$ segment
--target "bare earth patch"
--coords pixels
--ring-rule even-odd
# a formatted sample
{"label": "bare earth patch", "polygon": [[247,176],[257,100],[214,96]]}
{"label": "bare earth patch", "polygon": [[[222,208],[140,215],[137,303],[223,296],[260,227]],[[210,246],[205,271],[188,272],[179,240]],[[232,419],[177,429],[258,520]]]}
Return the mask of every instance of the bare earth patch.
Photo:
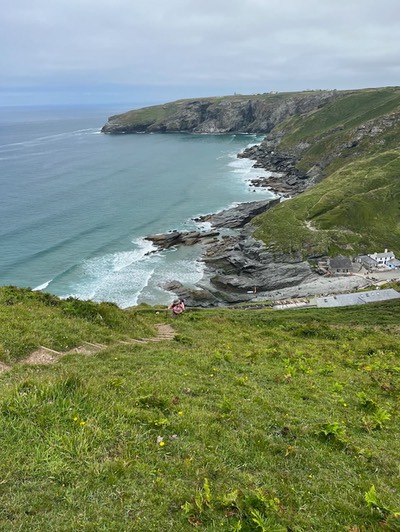
{"label": "bare earth patch", "polygon": [[32,365],[35,364],[51,364],[55,362],[59,358],[64,354],[44,347],[39,347],[41,348],[32,353],[28,358],[24,360],[24,363]]}

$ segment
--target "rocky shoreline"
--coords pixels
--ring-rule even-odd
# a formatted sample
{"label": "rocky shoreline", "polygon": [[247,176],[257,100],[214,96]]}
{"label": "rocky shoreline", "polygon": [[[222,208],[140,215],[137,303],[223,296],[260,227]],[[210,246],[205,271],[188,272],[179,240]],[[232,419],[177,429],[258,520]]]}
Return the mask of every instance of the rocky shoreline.
{"label": "rocky shoreline", "polygon": [[[303,260],[299,255],[283,255],[277,256],[267,249],[263,243],[253,238],[251,222],[253,218],[280,203],[282,197],[281,190],[290,190],[290,196],[297,195],[303,188],[301,177],[296,176],[296,184],[288,186],[287,181],[293,181],[295,171],[288,177],[288,167],[293,165],[287,156],[286,173],[281,172],[285,169],[280,162],[279,168],[280,174],[265,179],[265,185],[279,195],[272,199],[243,203],[217,213],[196,218],[195,222],[207,222],[211,224],[211,230],[183,232],[173,231],[163,234],[151,235],[147,237],[158,249],[167,249],[173,246],[201,244],[201,260],[205,265],[204,277],[194,289],[183,286],[178,280],[171,280],[162,287],[184,298],[189,306],[204,307],[224,306],[257,299],[269,299],[268,294],[291,287],[296,287],[317,277],[308,262]],[[257,161],[256,166],[277,170],[276,162],[283,158],[265,155],[261,159],[260,154],[265,153],[265,148],[255,146],[238,155],[238,157],[249,156]]]}
{"label": "rocky shoreline", "polygon": [[[263,169],[270,173],[270,177],[259,177],[251,180],[250,183],[254,188],[265,187],[284,197],[293,197],[305,191],[315,183],[316,178],[320,176],[320,170],[316,168],[306,174],[297,169],[296,164],[299,158],[297,153],[278,151],[278,146],[282,136],[281,134],[269,133],[261,143],[247,148],[237,156],[240,158],[247,158],[254,161],[254,167]],[[302,145],[299,150],[304,149],[309,146]]]}
{"label": "rocky shoreline", "polygon": [[191,246],[197,244],[201,246],[201,260],[205,266],[203,278],[197,284],[195,288],[186,287],[178,280],[172,279],[161,287],[185,299],[188,307],[201,307],[205,308],[234,305],[239,303],[263,301],[278,301],[288,298],[305,297],[347,291],[368,286],[368,282],[360,277],[323,277],[305,260],[298,254],[277,254],[268,249],[263,242],[257,240],[252,236],[253,230],[251,222],[253,218],[278,204],[285,195],[292,197],[300,193],[312,185],[313,177],[302,174],[295,169],[295,159],[287,154],[280,155],[271,149],[270,139],[266,139],[261,145],[250,147],[237,157],[248,157],[256,161],[255,166],[274,172],[271,178],[258,178],[264,182],[260,186],[266,186],[277,194],[276,198],[240,204],[229,209],[194,219],[197,222],[208,222],[212,229],[186,232],[175,231],[145,237],[159,249],[165,249],[180,245]]}

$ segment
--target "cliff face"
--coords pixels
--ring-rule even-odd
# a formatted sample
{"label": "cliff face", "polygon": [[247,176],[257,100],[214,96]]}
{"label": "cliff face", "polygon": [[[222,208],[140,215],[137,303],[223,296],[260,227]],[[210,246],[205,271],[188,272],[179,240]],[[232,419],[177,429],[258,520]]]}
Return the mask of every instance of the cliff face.
{"label": "cliff face", "polygon": [[288,117],[301,115],[322,107],[342,94],[336,91],[319,91],[315,92],[279,94],[269,94],[253,96],[237,96],[181,101],[170,104],[132,111],[119,115],[112,116],[102,128],[102,132],[116,134],[142,132],[185,132],[214,134],[239,132],[248,133],[267,133]]}

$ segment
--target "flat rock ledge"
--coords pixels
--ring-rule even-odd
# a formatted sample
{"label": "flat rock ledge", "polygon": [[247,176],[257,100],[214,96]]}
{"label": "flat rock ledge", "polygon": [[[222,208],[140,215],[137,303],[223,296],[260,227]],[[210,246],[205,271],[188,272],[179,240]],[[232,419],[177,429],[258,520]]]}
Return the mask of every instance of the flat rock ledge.
{"label": "flat rock ledge", "polygon": [[195,219],[198,222],[210,222],[214,228],[242,228],[256,216],[266,211],[280,203],[281,199],[280,197],[277,198],[239,204],[229,209],[223,210],[218,213],[202,216]]}

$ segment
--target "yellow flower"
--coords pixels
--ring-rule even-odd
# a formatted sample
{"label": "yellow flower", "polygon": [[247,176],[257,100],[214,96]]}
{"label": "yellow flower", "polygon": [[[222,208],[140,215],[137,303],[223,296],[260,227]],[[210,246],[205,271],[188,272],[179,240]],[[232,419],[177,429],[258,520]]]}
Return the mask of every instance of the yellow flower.
{"label": "yellow flower", "polygon": [[78,417],[76,415],[73,419],[74,422],[78,421]]}
{"label": "yellow flower", "polygon": [[180,411],[179,410],[178,415],[183,415],[183,413],[184,412]]}
{"label": "yellow flower", "polygon": [[162,442],[159,442],[159,446],[161,447],[165,446],[165,442],[164,441],[160,441]]}
{"label": "yellow flower", "polygon": [[84,426],[86,422],[82,420],[80,423],[81,426]]}

